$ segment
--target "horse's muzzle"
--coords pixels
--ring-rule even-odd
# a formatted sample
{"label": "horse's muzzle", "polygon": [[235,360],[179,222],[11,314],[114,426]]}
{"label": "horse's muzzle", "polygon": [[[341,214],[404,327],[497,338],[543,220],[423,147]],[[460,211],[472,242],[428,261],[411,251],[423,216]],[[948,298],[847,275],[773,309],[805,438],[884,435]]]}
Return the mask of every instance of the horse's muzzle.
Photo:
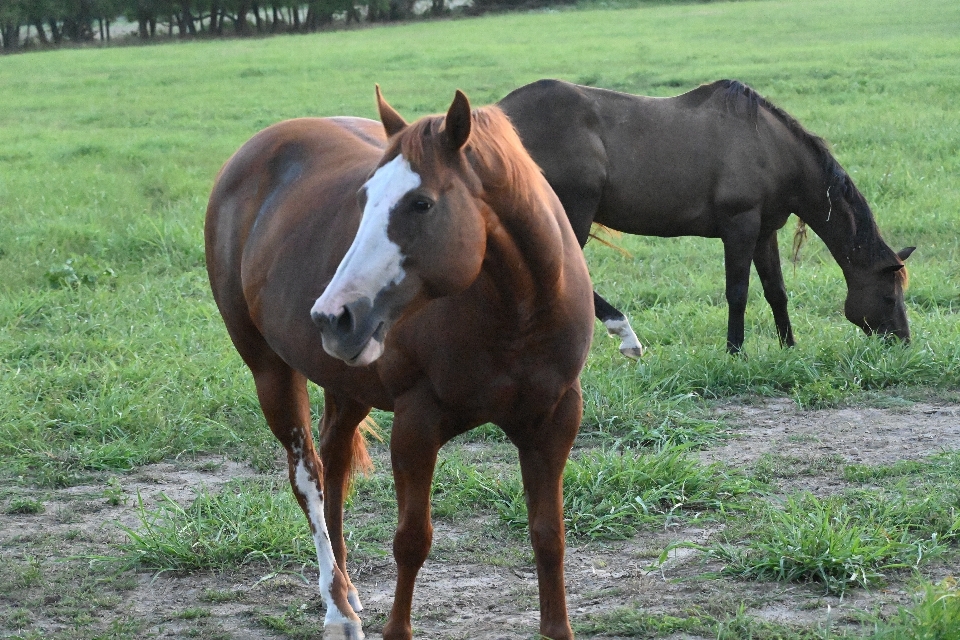
{"label": "horse's muzzle", "polygon": [[386,327],[385,323],[374,310],[371,301],[364,296],[341,307],[338,312],[330,314],[322,312],[315,307],[311,312],[311,318],[320,329],[323,347],[328,354],[353,366],[361,366],[369,364],[376,360],[383,353],[383,341]]}

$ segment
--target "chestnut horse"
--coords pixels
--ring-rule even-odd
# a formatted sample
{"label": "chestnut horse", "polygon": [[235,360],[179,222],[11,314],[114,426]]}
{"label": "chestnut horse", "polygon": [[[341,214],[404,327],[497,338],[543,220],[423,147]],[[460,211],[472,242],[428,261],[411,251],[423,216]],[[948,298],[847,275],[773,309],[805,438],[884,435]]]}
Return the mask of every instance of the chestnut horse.
{"label": "chestnut horse", "polygon": [[[581,246],[587,241],[592,222],[630,234],[666,237],[693,235],[723,240],[728,308],[727,348],[731,352],[741,351],[751,261],[755,265],[765,296],[772,309],[781,346],[794,345],[776,235],[793,212],[822,239],[843,272],[848,290],[844,311],[848,320],[868,333],[888,334],[908,341],[910,336],[903,296],[906,274],[903,262],[915,248],[895,252],[882,240],[869,205],[820,138],[806,130],[792,117],[739,81],[721,80],[672,98],[650,98],[552,80],[541,80],[515,90],[499,102],[563,204]],[[621,351],[636,358],[643,350],[624,315],[595,293],[596,316],[622,341]]]}
{"label": "chestnut horse", "polygon": [[[573,638],[564,598],[562,472],[580,423],[582,408],[579,374],[587,356],[593,329],[592,289],[582,253],[560,203],[497,106],[473,110],[459,90],[445,116],[426,117],[409,125],[382,98],[377,88],[380,123],[357,118],[306,118],[281,122],[255,135],[223,166],[209,200],[205,230],[207,266],[214,296],[233,342],[253,376],[266,423],[286,449],[292,489],[310,524],[320,568],[319,586],[326,608],[324,638],[363,638],[358,594],[348,576],[342,526],[344,495],[352,467],[369,462],[359,426],[372,407],[395,411],[390,446],[399,513],[393,548],[398,570],[394,603],[382,636],[388,640],[411,638],[411,606],[415,578],[431,547],[430,486],[440,447],[455,436],[488,421],[499,425],[518,449],[539,584],[542,636],[558,639]],[[319,458],[312,439],[307,379],[324,388]]]}

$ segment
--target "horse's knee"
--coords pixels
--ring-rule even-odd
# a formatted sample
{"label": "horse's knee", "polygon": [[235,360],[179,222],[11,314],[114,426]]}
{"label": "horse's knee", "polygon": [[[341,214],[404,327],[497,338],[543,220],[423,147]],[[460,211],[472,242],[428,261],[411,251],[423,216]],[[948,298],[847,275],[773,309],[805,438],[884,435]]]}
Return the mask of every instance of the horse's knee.
{"label": "horse's knee", "polygon": [[413,525],[403,525],[398,527],[395,534],[393,546],[394,557],[398,566],[417,570],[422,566],[428,556],[432,540],[432,528],[428,523],[424,526],[419,524]]}
{"label": "horse's knee", "polygon": [[530,529],[531,544],[534,548],[538,562],[548,566],[555,566],[563,563],[564,551],[564,535],[561,527],[553,522],[539,522],[531,524]]}

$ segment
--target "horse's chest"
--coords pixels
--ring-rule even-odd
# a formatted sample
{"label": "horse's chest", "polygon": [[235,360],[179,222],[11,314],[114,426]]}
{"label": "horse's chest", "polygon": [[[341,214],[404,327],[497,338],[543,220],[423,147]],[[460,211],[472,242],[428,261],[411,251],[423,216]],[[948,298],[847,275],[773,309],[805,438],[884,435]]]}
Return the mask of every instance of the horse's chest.
{"label": "horse's chest", "polygon": [[525,366],[525,363],[513,363],[508,366],[501,362],[481,361],[440,371],[430,376],[431,386],[441,405],[456,410],[461,410],[479,420],[500,424],[527,416],[540,414],[557,402],[562,385],[556,372],[551,368]]}

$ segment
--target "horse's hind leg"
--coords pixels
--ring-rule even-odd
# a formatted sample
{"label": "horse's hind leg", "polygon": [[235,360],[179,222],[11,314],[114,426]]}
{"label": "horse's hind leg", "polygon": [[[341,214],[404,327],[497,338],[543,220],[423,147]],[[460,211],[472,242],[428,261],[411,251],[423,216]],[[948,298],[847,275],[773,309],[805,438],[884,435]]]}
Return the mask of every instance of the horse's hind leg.
{"label": "horse's hind leg", "polygon": [[516,435],[511,436],[519,451],[522,476],[527,505],[530,536],[536,562],[539,587],[540,617],[540,635],[553,640],[569,640],[574,637],[568,618],[565,593],[563,564],[565,548],[563,514],[562,474],[582,418],[582,397],[578,382],[562,398],[549,419],[522,436]]}
{"label": "horse's hind leg", "polygon": [[357,428],[370,411],[370,407],[324,390],[324,411],[320,428],[320,449],[324,478],[323,486],[327,490],[324,505],[328,533],[337,564],[347,583],[348,599],[353,610],[358,613],[363,609],[357,590],[349,579],[346,567],[346,548],[343,536],[343,504],[349,485],[351,472],[355,465],[368,466],[369,462],[362,435]]}
{"label": "horse's hind leg", "polygon": [[772,310],[780,344],[787,347],[794,346],[795,342],[788,313],[787,296],[781,266],[777,236],[774,230],[767,239],[761,238],[757,244],[753,258],[756,269],[761,281],[765,297]]}
{"label": "horse's hind leg", "polygon": [[621,338],[620,352],[627,357],[636,359],[643,355],[644,349],[625,315],[594,291],[593,293],[596,318],[602,322],[607,329],[609,334]]}
{"label": "horse's hind leg", "polygon": [[292,369],[272,352],[261,352],[251,365],[251,359],[246,359],[253,373],[260,405],[270,428],[286,449],[291,487],[309,522],[316,549],[320,572],[319,587],[326,607],[324,639],[360,639],[364,637],[359,618],[348,601],[348,581],[336,562],[324,518],[324,499],[322,479],[322,466],[316,452],[311,433],[310,409],[305,377]]}

